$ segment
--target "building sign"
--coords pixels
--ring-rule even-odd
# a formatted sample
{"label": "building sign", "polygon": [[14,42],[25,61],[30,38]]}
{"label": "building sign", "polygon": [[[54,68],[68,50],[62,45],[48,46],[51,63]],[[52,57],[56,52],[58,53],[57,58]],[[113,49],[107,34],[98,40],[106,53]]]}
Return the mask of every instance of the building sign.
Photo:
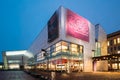
{"label": "building sign", "polygon": [[43,54],[44,53],[40,53],[38,54],[37,55],[37,61],[43,60],[45,58]]}
{"label": "building sign", "polygon": [[57,38],[58,38],[59,30],[58,24],[58,20],[57,13],[55,12],[48,22],[48,42],[52,42],[53,41]]}
{"label": "building sign", "polygon": [[80,39],[85,41],[89,42],[89,26],[88,21],[84,18],[71,11],[68,9],[67,8],[67,13],[66,26],[66,31],[67,35]]}

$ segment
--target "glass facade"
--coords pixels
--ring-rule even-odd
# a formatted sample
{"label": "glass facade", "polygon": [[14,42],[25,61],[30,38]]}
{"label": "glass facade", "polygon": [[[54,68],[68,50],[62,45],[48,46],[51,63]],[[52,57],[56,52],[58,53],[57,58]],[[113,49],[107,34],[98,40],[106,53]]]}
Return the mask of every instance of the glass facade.
{"label": "glass facade", "polygon": [[[83,69],[83,46],[81,45],[76,44],[69,42],[64,41],[60,41],[46,49],[48,56],[41,60],[40,59],[36,60],[39,62],[38,68],[42,69],[46,69],[45,70],[49,68],[49,70],[62,70],[67,71],[69,67],[69,70],[74,71],[84,70]],[[39,55],[42,53],[38,54]]]}
{"label": "glass facade", "polygon": [[96,48],[95,52],[94,57],[101,56],[101,46],[100,42],[96,42]]}

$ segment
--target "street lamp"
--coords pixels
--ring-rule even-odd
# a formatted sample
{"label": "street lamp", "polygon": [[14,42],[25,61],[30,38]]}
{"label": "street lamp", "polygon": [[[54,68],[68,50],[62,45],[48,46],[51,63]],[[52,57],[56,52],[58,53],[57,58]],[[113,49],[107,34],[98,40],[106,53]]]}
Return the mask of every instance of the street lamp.
{"label": "street lamp", "polygon": [[44,52],[43,55],[47,60],[47,70],[49,70],[49,59],[47,51],[44,49],[42,49],[40,50]]}

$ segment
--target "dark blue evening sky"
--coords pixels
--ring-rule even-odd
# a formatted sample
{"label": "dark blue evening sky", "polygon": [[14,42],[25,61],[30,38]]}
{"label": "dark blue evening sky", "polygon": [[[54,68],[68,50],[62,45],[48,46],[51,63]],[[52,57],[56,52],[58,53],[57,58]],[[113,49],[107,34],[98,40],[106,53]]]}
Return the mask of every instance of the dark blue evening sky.
{"label": "dark blue evening sky", "polygon": [[21,50],[28,49],[36,37],[45,25],[56,9],[58,9],[61,5],[65,7],[70,9],[75,12],[89,20],[92,24],[95,24],[100,23],[103,27],[107,34],[115,31],[120,30],[120,0],[1,0],[0,3],[0,61],[2,61],[2,58],[1,51],[12,50]]}

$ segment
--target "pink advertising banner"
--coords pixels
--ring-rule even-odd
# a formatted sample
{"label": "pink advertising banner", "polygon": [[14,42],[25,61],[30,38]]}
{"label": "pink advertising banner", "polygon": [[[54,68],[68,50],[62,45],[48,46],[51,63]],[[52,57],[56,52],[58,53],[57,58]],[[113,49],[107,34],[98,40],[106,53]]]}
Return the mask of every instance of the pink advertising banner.
{"label": "pink advertising banner", "polygon": [[67,35],[80,39],[85,41],[89,42],[89,26],[88,21],[84,18],[71,11],[68,9],[67,8],[67,13],[66,26],[66,31]]}

